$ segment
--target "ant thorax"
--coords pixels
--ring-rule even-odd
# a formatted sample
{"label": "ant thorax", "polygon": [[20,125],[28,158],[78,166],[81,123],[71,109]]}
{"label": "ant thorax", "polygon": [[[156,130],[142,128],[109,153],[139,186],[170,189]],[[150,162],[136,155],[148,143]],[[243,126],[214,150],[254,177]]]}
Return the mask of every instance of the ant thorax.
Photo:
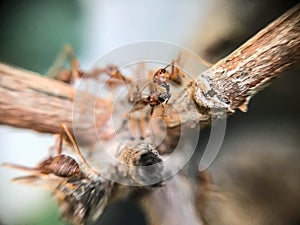
{"label": "ant thorax", "polygon": [[[108,135],[104,136],[104,132],[99,132],[102,138],[102,142],[106,149],[110,146],[114,146],[114,142],[119,142],[119,140],[132,142],[133,141],[145,141],[154,145],[160,153],[172,152],[172,145],[168,142],[175,140],[177,144],[177,137],[180,133],[180,116],[176,109],[176,105],[174,104],[184,90],[178,82],[185,79],[182,71],[178,69],[180,67],[174,66],[174,62],[164,67],[158,68],[152,65],[151,69],[145,68],[142,73],[129,75],[133,72],[129,68],[123,69],[119,68],[118,71],[125,79],[131,81],[114,89],[113,106],[113,111],[111,116],[112,120],[102,127],[101,131],[104,131]],[[106,86],[107,93],[111,87]],[[174,127],[179,127],[175,132]]]}

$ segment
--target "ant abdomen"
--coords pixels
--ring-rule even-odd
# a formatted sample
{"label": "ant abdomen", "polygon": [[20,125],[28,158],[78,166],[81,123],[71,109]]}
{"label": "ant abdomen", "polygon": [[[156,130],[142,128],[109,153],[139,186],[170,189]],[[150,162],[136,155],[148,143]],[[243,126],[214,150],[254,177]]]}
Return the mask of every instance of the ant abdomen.
{"label": "ant abdomen", "polygon": [[47,174],[53,173],[57,176],[64,177],[70,177],[76,175],[78,175],[81,171],[79,166],[77,162],[71,157],[67,155],[57,155],[53,157],[51,157],[43,161],[37,166],[38,170],[42,173]]}

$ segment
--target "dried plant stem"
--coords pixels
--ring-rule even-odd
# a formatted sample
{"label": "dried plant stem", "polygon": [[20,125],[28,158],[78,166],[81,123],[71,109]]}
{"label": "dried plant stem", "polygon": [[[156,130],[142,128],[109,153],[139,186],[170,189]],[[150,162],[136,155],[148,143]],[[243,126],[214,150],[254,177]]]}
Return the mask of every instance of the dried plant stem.
{"label": "dried plant stem", "polygon": [[[187,94],[183,95],[182,98],[193,96],[194,100],[198,104],[200,115],[189,118],[190,114],[186,113],[187,117],[186,120],[193,123],[209,121],[211,115],[207,111],[208,108],[225,109],[230,113],[239,108],[245,112],[249,98],[263,85],[273,78],[278,77],[282,72],[291,68],[300,62],[300,4],[298,4],[290,10],[261,31],[230,55],[217,63],[199,76],[199,80],[195,81],[191,86],[187,88]],[[60,123],[65,123],[68,127],[72,127],[72,110],[73,98],[75,94],[75,89],[58,81],[52,80],[35,73],[3,64],[0,63],[0,124],[4,124],[16,127],[31,129],[46,133],[57,133]],[[111,112],[111,106],[109,102],[103,99],[99,99],[97,104],[103,114]],[[99,115],[98,121],[98,125],[105,124],[107,117]],[[180,99],[182,110],[189,108],[184,102],[191,102]],[[88,140],[87,136],[82,138]],[[87,127],[82,129],[86,131]]]}
{"label": "dried plant stem", "polygon": [[218,62],[208,70],[202,73],[198,81],[193,84],[190,91],[198,105],[202,108],[224,108],[229,112],[233,112],[237,108],[246,112],[248,100],[265,84],[273,78],[278,77],[282,72],[287,70],[300,64],[300,3],[288,11],[249,40],[228,56]]}
{"label": "dried plant stem", "polygon": [[[4,64],[0,64],[0,124],[10,125],[15,127],[31,129],[44,133],[49,133],[53,134],[58,133],[60,124],[63,123],[67,125],[72,131],[72,125],[73,113],[79,113],[80,109],[73,112],[73,100],[76,90],[72,87],[61,82],[44,77],[39,74],[17,68],[12,67]],[[94,127],[85,127],[85,123],[77,129],[82,133],[82,142],[89,143],[93,143],[91,133],[94,133]],[[96,107],[102,108],[108,115],[111,110],[111,106],[109,102],[103,99],[97,99],[97,103]],[[97,121],[100,126],[106,122],[107,116],[97,115]],[[84,108],[84,101],[82,104],[77,106]],[[88,95],[85,93],[81,93],[81,95]]]}
{"label": "dried plant stem", "polygon": [[[220,112],[233,113],[236,108],[246,112],[248,100],[265,84],[273,78],[278,77],[282,72],[292,68],[300,63],[300,4],[298,4],[264,29],[231,54],[218,62],[208,70],[201,74],[198,80],[193,83],[176,103],[185,113],[180,115],[186,115],[183,119],[185,124],[190,126],[198,122],[205,126],[209,125],[214,112]],[[167,182],[163,190],[156,190],[152,193],[143,197],[140,202],[146,212],[150,224],[153,225],[172,220],[171,224],[182,224],[179,222],[187,214],[197,212],[199,217],[199,221],[194,221],[190,224],[205,224],[207,213],[205,210],[207,207],[205,200],[207,196],[211,195],[210,190],[206,190],[206,186],[205,181],[194,178],[199,181],[198,188],[194,188],[197,194],[189,193],[195,196],[191,201],[195,204],[194,209],[190,209],[190,203],[187,198],[183,200],[178,197],[183,193],[193,192],[192,182],[187,182],[185,176],[178,174],[176,177],[177,183],[187,183],[179,190],[173,187],[175,182]],[[184,101],[185,98],[189,99],[192,95],[199,109],[199,116],[190,116],[186,109],[190,107],[190,101]],[[167,210],[173,210],[171,217]],[[182,213],[183,210],[190,210],[191,212]],[[161,204],[166,208],[162,211]],[[217,113],[215,116],[224,116]],[[211,112],[211,108],[217,109]],[[190,176],[189,180],[194,180]],[[173,204],[170,208],[168,204]]]}

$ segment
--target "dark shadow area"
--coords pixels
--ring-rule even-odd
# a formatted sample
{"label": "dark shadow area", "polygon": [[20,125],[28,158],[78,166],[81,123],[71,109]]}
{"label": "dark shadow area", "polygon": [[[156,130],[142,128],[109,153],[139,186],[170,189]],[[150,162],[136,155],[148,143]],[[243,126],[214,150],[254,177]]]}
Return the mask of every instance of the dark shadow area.
{"label": "dark shadow area", "polygon": [[18,66],[41,73],[45,73],[53,63],[57,55],[67,42],[75,47],[76,51],[80,51],[81,33],[80,23],[81,11],[78,1],[58,0],[49,1],[45,0],[29,0],[25,1],[9,0],[2,0],[0,3],[0,27],[1,31],[0,42],[0,61]]}
{"label": "dark shadow area", "polygon": [[109,206],[99,220],[92,225],[122,225],[126,224],[135,225],[146,225],[147,223],[142,210],[141,210],[137,204],[132,201],[128,200],[123,200],[125,201],[119,201]]}

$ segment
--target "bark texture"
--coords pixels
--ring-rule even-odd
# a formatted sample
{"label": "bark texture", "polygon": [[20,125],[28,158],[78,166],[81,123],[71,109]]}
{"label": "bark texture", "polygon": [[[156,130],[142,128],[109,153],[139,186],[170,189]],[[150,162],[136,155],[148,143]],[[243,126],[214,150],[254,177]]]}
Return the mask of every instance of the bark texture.
{"label": "bark texture", "polygon": [[[199,75],[199,79],[193,82],[191,86],[186,88],[186,92],[176,101],[176,105],[179,111],[183,111],[184,116],[180,122],[182,124],[187,123],[191,126],[199,121],[203,124],[208,124],[212,114],[210,109],[222,110],[231,113],[237,108],[246,112],[248,100],[265,84],[273,78],[277,77],[283,72],[299,64],[300,60],[300,4],[298,4],[261,31],[231,54],[218,62],[208,70]],[[75,94],[75,89],[63,83],[43,77],[35,73],[3,64],[0,64],[0,123],[17,127],[32,129],[40,132],[49,133],[56,133],[60,123],[64,123],[71,127],[72,123],[72,105]],[[107,116],[112,110],[109,101],[102,99],[98,99],[96,105],[101,109],[96,121],[99,127],[107,121]],[[186,109],[190,108],[191,100],[186,100],[192,96],[199,108],[199,115],[189,113]],[[81,139],[88,141],[89,135]],[[86,92],[78,95],[87,95]],[[84,100],[81,105],[84,109]],[[84,131],[90,128],[83,128]],[[79,113],[80,109],[75,111]]]}
{"label": "bark texture", "polygon": [[246,111],[249,99],[265,84],[271,79],[279,76],[282,72],[292,68],[299,64],[300,60],[300,5],[298,4],[246,42],[231,54],[218,62],[208,70],[201,74],[199,80],[191,87],[194,98],[200,107],[207,108],[224,108],[229,112],[234,112],[235,109],[239,108],[243,111]]}
{"label": "bark texture", "polygon": [[[3,64],[0,64],[0,124],[10,125],[15,127],[31,129],[44,133],[49,133],[54,134],[58,133],[59,127],[61,123],[65,123],[72,131],[72,125],[73,117],[77,117],[76,113],[80,113],[80,110],[73,111],[73,100],[76,90],[72,87],[62,82],[56,81],[32,72]],[[103,99],[97,99],[96,107],[100,109],[100,113],[96,116],[99,127],[107,121],[107,115],[111,110],[111,106],[109,102]],[[86,127],[83,122],[82,125],[78,130],[82,131],[82,143],[93,143],[95,137],[89,134],[94,133],[93,127]],[[85,98],[89,98],[88,94],[83,92],[76,95],[84,96]],[[84,109],[85,105],[84,100],[81,104],[76,105]]]}

